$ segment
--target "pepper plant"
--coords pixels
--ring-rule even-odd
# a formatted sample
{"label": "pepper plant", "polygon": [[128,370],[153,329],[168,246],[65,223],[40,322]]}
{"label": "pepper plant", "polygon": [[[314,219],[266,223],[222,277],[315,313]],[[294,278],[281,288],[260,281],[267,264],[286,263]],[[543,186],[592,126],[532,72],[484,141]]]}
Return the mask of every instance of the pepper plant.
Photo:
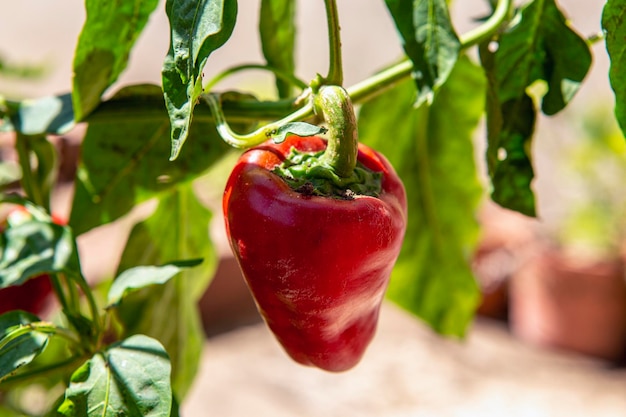
{"label": "pepper plant", "polygon": [[[340,371],[355,365],[374,331],[378,304],[383,293],[443,335],[464,336],[480,297],[469,263],[480,230],[474,215],[484,197],[506,208],[535,217],[531,147],[538,114],[553,115],[566,108],[583,82],[591,64],[590,43],[604,41],[611,61],[609,77],[616,96],[615,116],[622,128],[626,128],[626,82],[624,76],[624,0],[607,0],[599,27],[603,34],[587,40],[575,31],[556,0],[488,0],[492,12],[468,33],[457,33],[448,11],[455,3],[442,0],[384,0],[389,13],[379,18],[393,20],[405,55],[355,85],[343,85],[340,21],[359,16],[338,16],[335,0],[326,0],[329,64],[314,80],[300,80],[294,57],[296,0],[241,2],[234,0],[166,0],[165,9],[170,25],[170,49],[164,53],[161,85],[116,86],[136,41],[153,13],[161,13],[158,0],[85,1],[86,19],[74,51],[72,91],[60,95],[23,100],[1,97],[2,130],[12,132],[21,173],[17,187],[8,171],[2,175],[2,206],[27,210],[27,217],[4,224],[0,250],[0,292],[47,273],[58,309],[46,314],[23,307],[0,314],[0,395],[3,415],[123,416],[176,416],[197,370],[203,338],[196,304],[214,275],[217,258],[206,227],[213,216],[225,216],[232,245],[264,317],[290,355],[300,362]],[[340,186],[339,196],[319,197],[316,177],[295,175],[312,167],[291,162],[282,167],[301,200],[327,198],[329,217],[339,204],[351,206],[386,194],[385,175],[399,178],[394,193],[401,203],[385,217],[396,224],[387,235],[394,250],[370,247],[381,229],[367,217],[342,237],[341,219],[324,222],[324,211],[292,225],[328,234],[342,257],[343,273],[323,269],[324,259],[307,259],[307,252],[331,254],[314,246],[325,240],[283,245],[271,241],[315,234],[281,225],[281,236],[254,223],[239,206],[258,189],[241,187],[225,198],[225,213],[212,213],[199,201],[194,183],[246,149],[269,153],[305,141],[303,160],[318,152],[324,178]],[[121,218],[137,205],[152,199],[159,201],[155,212],[132,228],[115,277],[93,289],[83,275],[75,237]],[[260,7],[258,30],[265,62],[243,63],[207,80],[203,75],[217,49],[226,48],[237,20],[238,7]],[[68,224],[53,221],[49,200],[56,187],[57,157],[49,137],[70,132],[79,123],[86,123]],[[249,92],[220,90],[220,80],[236,72],[261,69],[275,75],[275,98],[261,101]],[[257,270],[250,258],[256,234],[263,232],[265,264],[311,275],[313,281],[332,271],[326,293],[298,276],[280,292],[267,274],[276,270]],[[319,338],[365,311],[344,306],[334,310],[335,298],[355,296],[373,309],[363,327],[334,344]],[[472,145],[475,127],[485,117],[488,187],[482,187]],[[31,410],[23,400],[36,385],[51,393],[46,410]],[[322,312],[321,304],[336,312],[336,322],[299,321],[302,310]],[[364,164],[366,175],[384,183],[370,192],[358,187],[370,180],[350,179],[358,162]],[[260,223],[287,204],[275,189],[265,204],[268,213],[253,218]],[[348,268],[369,267],[384,263],[380,279],[367,280]],[[345,100],[324,100],[324,91],[339,91]],[[300,292],[299,303],[288,304],[287,290]],[[292,313],[297,326],[276,323]],[[283,304],[274,311],[270,299],[280,299]],[[353,242],[361,229],[364,242]]]}

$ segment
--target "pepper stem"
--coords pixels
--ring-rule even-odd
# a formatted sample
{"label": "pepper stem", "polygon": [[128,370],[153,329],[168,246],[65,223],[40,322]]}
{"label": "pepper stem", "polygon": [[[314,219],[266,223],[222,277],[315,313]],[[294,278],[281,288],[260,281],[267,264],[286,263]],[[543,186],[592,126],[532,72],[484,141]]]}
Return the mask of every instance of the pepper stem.
{"label": "pepper stem", "polygon": [[328,127],[328,142],[327,147],[320,159],[321,165],[329,167],[340,177],[346,178],[351,176],[356,166],[358,153],[358,140],[356,116],[350,97],[344,88],[334,85],[321,87],[315,96],[313,104],[315,113],[323,118]]}

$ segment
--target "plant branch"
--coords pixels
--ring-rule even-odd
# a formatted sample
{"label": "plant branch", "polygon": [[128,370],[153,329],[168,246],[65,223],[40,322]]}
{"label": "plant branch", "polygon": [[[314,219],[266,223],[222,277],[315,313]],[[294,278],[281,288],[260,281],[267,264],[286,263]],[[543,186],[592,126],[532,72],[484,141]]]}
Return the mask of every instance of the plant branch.
{"label": "plant branch", "polygon": [[[370,77],[363,81],[352,86],[347,89],[354,103],[364,102],[392,87],[401,81],[409,77],[413,69],[412,63],[406,59]],[[497,31],[504,21],[508,18],[508,14],[512,4],[512,0],[499,0],[495,10],[490,18],[477,28],[461,36],[461,49],[467,49],[490,38]]]}
{"label": "plant branch", "polygon": [[328,28],[329,46],[329,67],[328,74],[323,82],[326,84],[342,86],[343,82],[343,69],[340,34],[340,28],[336,0],[325,0],[325,4]]}
{"label": "plant branch", "polygon": [[251,133],[242,135],[236,133],[230,129],[220,105],[219,98],[216,94],[207,94],[200,97],[208,104],[212,112],[218,132],[223,139],[230,145],[236,148],[247,148],[258,145],[268,139],[282,126],[288,123],[305,119],[313,115],[313,105],[309,102],[299,109],[285,117],[277,121],[270,123]]}

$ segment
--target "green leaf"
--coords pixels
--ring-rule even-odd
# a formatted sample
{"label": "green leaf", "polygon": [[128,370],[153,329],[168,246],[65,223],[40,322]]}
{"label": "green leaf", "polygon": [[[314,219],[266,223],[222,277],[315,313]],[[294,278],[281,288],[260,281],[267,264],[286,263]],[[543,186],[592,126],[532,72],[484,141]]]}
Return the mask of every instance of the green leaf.
{"label": "green leaf", "polygon": [[40,321],[40,319],[34,315],[24,311],[15,310],[4,314],[0,315],[0,353],[0,381],[11,375],[19,368],[32,362],[46,347],[49,339],[48,335],[41,333],[32,331],[15,336],[15,332],[21,333],[21,329],[31,323]]}
{"label": "green leaf", "polygon": [[[82,145],[82,157],[78,167],[76,189],[71,212],[70,223],[78,235],[102,224],[113,221],[129,212],[134,206],[176,186],[182,182],[191,181],[205,171],[230,149],[219,136],[213,123],[198,121],[191,126],[189,147],[176,162],[168,162],[169,147],[168,120],[165,108],[155,109],[149,118],[138,117],[133,114],[133,104],[139,108],[146,102],[158,98],[162,104],[162,93],[157,86],[142,86],[123,90],[103,108],[104,117],[98,117],[97,112],[90,124]],[[109,117],[115,117],[116,123],[110,123]],[[116,106],[120,109],[117,115]]]}
{"label": "green leaf", "polygon": [[115,82],[127,65],[130,52],[152,13],[158,4],[158,0],[116,0],[112,1],[86,0],[86,19],[77,43],[73,66],[74,75],[73,80],[73,101],[76,121],[82,120],[99,105],[101,97],[104,91]]}
{"label": "green leaf", "polygon": [[393,272],[388,292],[389,299],[428,322],[437,332],[448,335],[463,335],[474,314],[479,297],[479,292],[470,268],[470,258],[476,243],[478,227],[475,215],[482,193],[475,166],[472,139],[473,133],[482,114],[485,81],[481,70],[467,59],[462,57],[457,63],[447,82],[441,88],[431,106],[413,107],[414,89],[410,82],[405,81],[363,105],[359,115],[360,140],[385,154],[398,172],[406,187],[409,210],[407,232],[402,250]]}
{"label": "green leaf", "polygon": [[549,88],[542,101],[542,111],[548,115],[554,115],[566,106],[578,90],[590,67],[592,59],[587,42],[573,31],[554,0],[534,0],[522,7],[520,17],[516,24],[501,36],[495,56],[495,79],[498,99],[502,103],[522,98],[526,93],[526,89],[538,80],[544,80]]}
{"label": "green leaf", "polygon": [[395,22],[396,26],[403,41],[404,50],[414,66],[412,75],[417,87],[418,93],[415,105],[419,106],[423,103],[432,103],[437,89],[443,85],[454,67],[460,52],[461,44],[452,26],[446,0],[384,0]]}
{"label": "green leaf", "polygon": [[[295,70],[295,62],[294,53],[296,29],[295,22],[296,2],[292,0],[262,0],[260,13],[259,28],[262,50],[264,56],[268,65],[289,74],[293,74]],[[291,96],[292,88],[290,84],[278,78],[277,77],[276,84],[280,98],[287,98]]]}
{"label": "green leaf", "polygon": [[316,135],[324,133],[326,130],[326,128],[318,126],[303,122],[291,122],[283,125],[273,133],[273,141],[276,143],[281,143],[285,140],[288,135],[295,135],[303,137],[307,137]]}
{"label": "green leaf", "polygon": [[96,353],[91,359],[74,372],[65,393],[65,399],[58,409],[59,414],[68,417],[98,416],[105,417],[169,417],[172,406],[172,396],[170,384],[171,367],[167,353],[158,341],[142,335],[136,335],[113,345],[104,351]]}
{"label": "green leaf", "polygon": [[115,279],[109,291],[107,303],[109,307],[117,306],[127,294],[146,287],[152,285],[164,284],[186,268],[196,266],[200,264],[202,260],[193,260],[195,261],[174,262],[160,266],[141,266],[128,269]]}
{"label": "green leaf", "polygon": [[604,7],[602,17],[602,27],[605,32],[605,41],[610,61],[610,66],[609,75],[611,86],[615,94],[615,114],[622,131],[626,133],[626,44],[624,40],[626,37],[626,24],[625,20],[626,0],[608,0]]}
{"label": "green leaf", "polygon": [[[3,114],[3,124],[0,129],[4,131],[9,130],[13,130],[26,135],[53,134],[63,134],[72,129],[75,125],[73,108],[70,93],[58,96],[49,96],[36,99],[31,99],[20,101],[7,101],[0,104],[0,110]],[[4,104],[4,109],[2,109],[2,104]]]}
{"label": "green leaf", "polygon": [[1,244],[0,273],[0,289],[13,285],[19,285],[25,282],[28,278],[46,273],[52,273],[63,272],[72,275],[80,275],[80,265],[72,232],[69,227],[36,220],[28,220],[18,225],[7,228],[2,236]]}
{"label": "green leaf", "polygon": [[486,108],[487,124],[487,146],[486,159],[488,171],[492,186],[491,195],[493,201],[506,208],[517,211],[529,216],[535,216],[535,197],[531,187],[534,176],[530,150],[534,131],[537,110],[532,99],[524,92],[518,97],[501,102],[499,98],[496,78],[495,57],[494,53],[489,51],[488,45],[480,45],[480,58],[488,80]]}
{"label": "green leaf", "polygon": [[223,45],[231,35],[235,24],[237,12],[237,0],[167,0],[166,9],[170,26],[170,48],[163,65],[162,76],[163,91],[171,125],[171,160],[176,159],[189,133],[194,108],[202,91],[202,72],[211,53]]}
{"label": "green leaf", "polygon": [[120,272],[138,264],[163,264],[176,259],[191,259],[203,257],[205,262],[194,268],[186,269],[162,285],[147,287],[127,295],[118,308],[118,315],[128,334],[142,333],[158,339],[166,348],[171,357],[173,369],[173,388],[177,398],[182,400],[196,374],[204,341],[204,335],[197,304],[212,278],[217,264],[216,255],[210,239],[208,229],[212,214],[198,202],[190,185],[184,185],[164,196],[155,212],[146,220],[136,226],[132,231],[120,263]]}

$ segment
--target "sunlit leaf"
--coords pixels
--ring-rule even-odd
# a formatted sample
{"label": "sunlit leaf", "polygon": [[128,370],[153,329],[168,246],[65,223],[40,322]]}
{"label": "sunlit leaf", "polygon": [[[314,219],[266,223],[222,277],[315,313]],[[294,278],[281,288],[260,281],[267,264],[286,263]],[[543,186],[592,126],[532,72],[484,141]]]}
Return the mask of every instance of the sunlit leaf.
{"label": "sunlit leaf", "polygon": [[68,417],[98,416],[105,417],[169,417],[172,406],[172,396],[170,384],[171,367],[167,353],[158,341],[142,335],[136,335],[115,344],[103,351],[97,353],[77,370],[73,374],[65,394],[65,399],[58,409],[60,415]]}
{"label": "sunlit leaf", "polygon": [[393,272],[388,293],[390,299],[423,319],[439,333],[451,335],[463,335],[474,314],[479,295],[469,264],[469,260],[477,239],[478,227],[475,215],[482,192],[475,167],[472,137],[483,110],[485,81],[481,70],[465,58],[460,60],[430,106],[413,107],[415,92],[410,82],[403,82],[364,105],[359,113],[359,132],[361,140],[385,154],[397,170],[406,187],[409,211],[407,232],[401,253]]}
{"label": "sunlit leaf", "polygon": [[426,103],[432,103],[437,89],[443,85],[454,67],[459,55],[461,44],[452,26],[446,0],[384,0],[395,22],[396,26],[403,41],[404,50],[413,64],[413,78],[417,86],[418,94],[416,98],[416,106]]}
{"label": "sunlit leaf", "polygon": [[548,115],[553,115],[563,109],[577,92],[590,67],[592,59],[588,44],[570,26],[554,0],[534,0],[524,6],[516,23],[500,37],[498,48],[495,54],[495,79],[498,99],[502,103],[519,99],[524,96],[528,87],[538,80],[544,80],[549,88],[542,101],[542,111]]}
{"label": "sunlit leaf", "polygon": [[118,308],[118,316],[129,334],[140,333],[156,338],[165,346],[171,358],[173,370],[172,382],[174,391],[178,399],[183,399],[198,369],[204,337],[197,304],[213,276],[217,262],[216,255],[209,237],[209,224],[212,214],[198,202],[190,186],[181,186],[162,198],[156,211],[147,219],[133,228],[118,270],[123,271],[136,265],[163,264],[179,259],[205,258],[203,263],[193,268],[185,269],[162,285],[152,286],[128,294]]}
{"label": "sunlit leaf", "polygon": [[33,361],[46,348],[48,341],[48,335],[42,333],[31,331],[14,337],[11,335],[22,327],[34,322],[38,322],[39,318],[34,315],[24,311],[14,310],[0,315],[0,350],[0,381],[14,373],[19,368]]}
{"label": "sunlit leaf", "polygon": [[604,7],[602,17],[602,26],[606,34],[606,48],[608,52],[610,60],[610,69],[609,74],[611,86],[615,94],[616,99],[615,104],[615,114],[622,130],[626,133],[626,42],[623,41],[626,37],[626,16],[624,12],[626,9],[626,0],[608,0]]}
{"label": "sunlit leaf", "polygon": [[175,262],[160,266],[140,266],[128,269],[115,279],[109,291],[107,305],[111,307],[118,305],[127,294],[151,285],[157,285],[164,284],[186,268],[196,266],[201,263],[201,259],[197,261]]}
{"label": "sunlit leaf", "polygon": [[236,21],[237,0],[221,0],[217,1],[205,0],[167,0],[166,9],[170,26],[170,49],[164,61],[162,73],[162,82],[165,101],[171,124],[171,159],[176,159],[189,134],[194,108],[203,89],[203,77],[202,72],[211,53],[223,45],[231,35]]}
{"label": "sunlit leaf", "polygon": [[6,229],[3,234],[0,241],[0,288],[21,284],[31,277],[47,273],[62,272],[77,276],[80,275],[80,265],[72,232],[70,228],[49,222],[34,220],[28,220],[20,224]]}
{"label": "sunlit leaf", "polygon": [[158,5],[158,0],[116,0],[112,1],[86,0],[86,19],[77,43],[73,66],[74,73],[73,82],[73,101],[76,120],[81,120],[99,105],[101,97],[105,90],[114,83],[127,65],[130,52],[152,13]]}
{"label": "sunlit leaf", "polygon": [[[134,102],[139,108],[145,101],[157,98],[162,104],[162,94],[157,86],[142,86],[124,90],[113,100],[106,103],[106,116],[94,117],[90,124],[82,145],[81,159],[78,167],[76,189],[71,212],[70,222],[76,233],[80,234],[96,226],[113,221],[129,212],[134,206],[174,187],[182,182],[191,181],[205,171],[231,148],[218,136],[214,123],[198,121],[192,125],[190,133],[191,140],[187,148],[175,162],[168,161],[170,143],[169,138],[169,123],[166,111],[161,106],[145,117],[133,117],[134,111],[143,115],[147,113],[132,109]],[[109,123],[111,115],[117,115],[115,123]],[[115,112],[116,105],[120,106],[119,114]]]}
{"label": "sunlit leaf", "polygon": [[[262,50],[268,65],[290,74],[294,73],[295,67],[295,61],[294,54],[296,27],[295,24],[295,15],[297,2],[292,0],[261,0],[261,6],[259,28]],[[289,83],[277,78],[276,83],[280,98],[290,97],[292,89]]]}

